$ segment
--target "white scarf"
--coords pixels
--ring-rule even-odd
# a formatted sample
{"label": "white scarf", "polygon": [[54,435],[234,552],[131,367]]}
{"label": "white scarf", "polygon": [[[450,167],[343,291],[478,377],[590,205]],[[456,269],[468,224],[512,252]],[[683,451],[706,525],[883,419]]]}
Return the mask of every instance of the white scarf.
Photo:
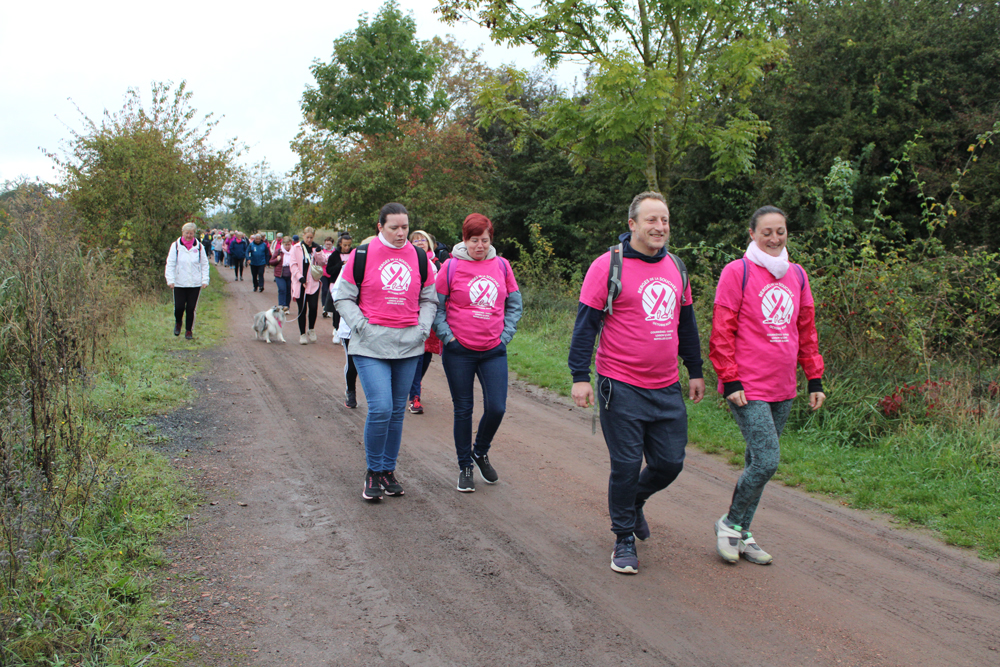
{"label": "white scarf", "polygon": [[[378,239],[387,247],[395,249],[401,249],[391,243],[383,236],[382,232],[379,232]],[[405,248],[405,243],[404,246]]]}
{"label": "white scarf", "polygon": [[780,280],[786,274],[790,267],[790,263],[788,257],[787,248],[782,248],[781,254],[777,257],[768,254],[759,248],[755,243],[751,241],[744,256],[755,264],[766,269],[776,278]]}

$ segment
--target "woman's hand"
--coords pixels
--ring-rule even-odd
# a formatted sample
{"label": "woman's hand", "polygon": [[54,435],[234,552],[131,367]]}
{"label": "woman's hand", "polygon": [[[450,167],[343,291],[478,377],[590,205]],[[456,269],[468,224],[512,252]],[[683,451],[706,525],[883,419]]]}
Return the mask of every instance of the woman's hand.
{"label": "woman's hand", "polygon": [[818,410],[822,406],[825,401],[826,397],[825,393],[821,392],[814,392],[809,394],[809,402],[810,408],[814,411]]}
{"label": "woman's hand", "polygon": [[174,284],[172,283],[168,283],[168,288],[172,289],[174,288]]}
{"label": "woman's hand", "polygon": [[746,406],[748,402],[745,396],[745,392],[743,390],[739,390],[726,397],[726,399],[738,407]]}

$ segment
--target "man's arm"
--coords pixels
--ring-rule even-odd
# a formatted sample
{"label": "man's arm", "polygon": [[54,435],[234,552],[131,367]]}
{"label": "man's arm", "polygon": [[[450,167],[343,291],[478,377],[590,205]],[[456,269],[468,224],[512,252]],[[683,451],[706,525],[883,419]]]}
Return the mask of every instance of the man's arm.
{"label": "man's arm", "polygon": [[590,382],[590,364],[596,337],[600,330],[604,315],[603,311],[580,303],[570,346],[568,363],[574,382],[572,390],[572,396],[577,406],[582,407],[587,407],[593,403],[593,392]]}

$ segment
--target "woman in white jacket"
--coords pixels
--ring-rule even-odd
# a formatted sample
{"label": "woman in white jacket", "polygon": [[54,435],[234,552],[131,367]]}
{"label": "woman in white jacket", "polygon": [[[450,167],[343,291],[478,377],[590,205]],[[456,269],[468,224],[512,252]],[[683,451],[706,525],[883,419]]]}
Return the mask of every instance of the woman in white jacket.
{"label": "woman in white jacket", "polygon": [[209,285],[209,260],[203,246],[196,239],[196,223],[187,223],[182,228],[182,235],[171,246],[166,260],[165,278],[168,286],[174,292],[175,336],[180,334],[182,319],[186,317],[185,338],[189,340],[193,339],[193,326],[196,306],[201,288]]}

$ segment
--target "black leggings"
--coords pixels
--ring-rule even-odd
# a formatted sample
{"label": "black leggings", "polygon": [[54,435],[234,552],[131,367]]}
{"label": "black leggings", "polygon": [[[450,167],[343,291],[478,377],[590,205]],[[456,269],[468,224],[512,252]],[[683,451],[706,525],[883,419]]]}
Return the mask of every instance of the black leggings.
{"label": "black leggings", "polygon": [[345,378],[348,391],[356,392],[357,370],[352,356],[349,352],[349,343],[350,339],[343,339],[344,348],[347,359],[347,363],[345,367]]}
{"label": "black leggings", "polygon": [[234,275],[235,279],[243,280],[242,279],[244,267],[244,258],[230,258],[234,269]]}
{"label": "black leggings", "polygon": [[302,285],[300,295],[296,301],[299,309],[298,322],[300,334],[306,334],[306,318],[308,315],[308,329],[311,330],[315,328],[315,324],[317,317],[317,311],[319,296],[319,291],[312,294],[304,294],[305,286]]}
{"label": "black leggings", "polygon": [[195,316],[195,311],[201,287],[175,287],[173,291],[174,293],[174,308],[175,322],[178,329],[182,324],[182,320],[186,315],[186,325],[185,332],[192,332]]}

